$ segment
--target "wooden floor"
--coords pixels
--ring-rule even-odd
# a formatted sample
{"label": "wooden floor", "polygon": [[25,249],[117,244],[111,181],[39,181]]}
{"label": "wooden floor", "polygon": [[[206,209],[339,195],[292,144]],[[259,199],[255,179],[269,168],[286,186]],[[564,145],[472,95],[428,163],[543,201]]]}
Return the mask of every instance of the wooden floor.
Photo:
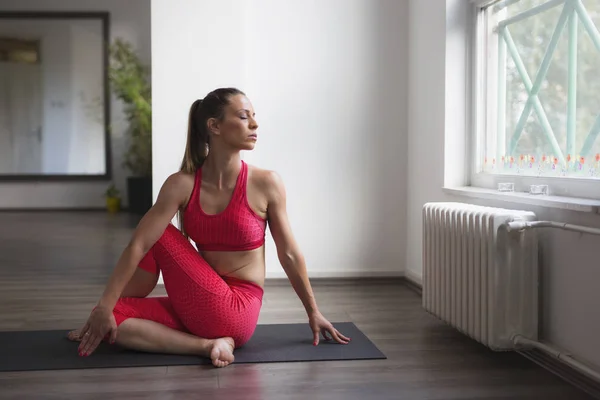
{"label": "wooden floor", "polygon": [[[588,397],[518,354],[495,354],[443,324],[422,310],[419,296],[400,281],[389,280],[366,282],[313,282],[320,310],[332,321],[353,321],[387,356],[388,360],[235,365],[220,370],[205,366],[191,366],[0,373],[0,398],[31,399],[342,399],[495,399],[576,400]],[[101,213],[18,213],[0,212],[0,330],[68,329],[80,326],[99,297],[106,279],[137,221],[126,214],[111,217]],[[260,323],[306,322],[306,316],[290,285],[284,282],[272,282],[267,285]]]}

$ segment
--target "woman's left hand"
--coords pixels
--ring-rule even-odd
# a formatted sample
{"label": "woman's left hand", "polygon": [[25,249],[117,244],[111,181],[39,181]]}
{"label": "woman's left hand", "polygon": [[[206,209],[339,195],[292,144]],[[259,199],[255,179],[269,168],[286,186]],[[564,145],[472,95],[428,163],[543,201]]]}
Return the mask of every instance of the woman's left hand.
{"label": "woman's left hand", "polygon": [[[342,344],[349,344],[350,339],[341,334],[338,330],[334,328],[332,324],[319,312],[316,312],[309,315],[309,324],[314,334],[314,338],[313,345],[318,346],[320,338],[320,334],[322,334],[325,340],[329,341],[333,339]],[[328,334],[331,336],[330,338]]]}

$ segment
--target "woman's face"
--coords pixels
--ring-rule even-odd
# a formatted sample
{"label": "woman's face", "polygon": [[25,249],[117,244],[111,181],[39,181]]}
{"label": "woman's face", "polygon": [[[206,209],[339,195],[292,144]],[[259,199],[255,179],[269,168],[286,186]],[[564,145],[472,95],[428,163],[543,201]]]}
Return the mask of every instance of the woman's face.
{"label": "woman's face", "polygon": [[255,119],[255,113],[251,103],[246,96],[241,95],[237,95],[230,98],[229,104],[225,110],[223,120],[217,123],[213,132],[219,136],[221,140],[231,147],[240,150],[250,150],[254,149],[257,139],[257,133],[258,125]]}

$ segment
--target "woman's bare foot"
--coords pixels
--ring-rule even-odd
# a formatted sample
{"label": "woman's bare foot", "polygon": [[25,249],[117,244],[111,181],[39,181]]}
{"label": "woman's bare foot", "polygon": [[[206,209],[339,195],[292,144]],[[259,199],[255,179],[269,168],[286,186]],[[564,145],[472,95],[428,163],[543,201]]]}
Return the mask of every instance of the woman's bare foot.
{"label": "woman's bare foot", "polygon": [[234,340],[229,337],[224,338],[220,338],[209,342],[208,347],[210,353],[210,357],[214,366],[220,368],[224,367],[228,365],[234,361],[234,357],[233,352],[235,347]]}
{"label": "woman's bare foot", "polygon": [[80,331],[79,329],[71,331],[70,331],[67,336],[68,339],[72,341],[79,342],[81,342]]}
{"label": "woman's bare foot", "polygon": [[[213,340],[208,340],[208,342],[205,346],[205,355],[211,358],[212,362],[215,367],[221,368],[231,364],[234,360],[233,352],[235,347],[235,343],[232,337],[226,337]],[[79,342],[81,341],[80,330],[78,329],[69,332],[67,336],[69,340]]]}

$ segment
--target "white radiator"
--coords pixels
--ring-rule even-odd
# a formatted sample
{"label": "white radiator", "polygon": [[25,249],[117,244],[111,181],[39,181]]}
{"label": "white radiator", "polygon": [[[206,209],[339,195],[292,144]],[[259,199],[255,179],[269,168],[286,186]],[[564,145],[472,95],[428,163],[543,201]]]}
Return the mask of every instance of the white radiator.
{"label": "white radiator", "polygon": [[533,212],[485,207],[460,203],[426,203],[423,210],[423,306],[427,311],[466,335],[496,351],[514,350],[513,336],[519,334],[536,341],[538,336],[538,242],[535,230],[526,230],[522,232],[507,232],[506,223],[513,221],[531,221],[537,219]]}

